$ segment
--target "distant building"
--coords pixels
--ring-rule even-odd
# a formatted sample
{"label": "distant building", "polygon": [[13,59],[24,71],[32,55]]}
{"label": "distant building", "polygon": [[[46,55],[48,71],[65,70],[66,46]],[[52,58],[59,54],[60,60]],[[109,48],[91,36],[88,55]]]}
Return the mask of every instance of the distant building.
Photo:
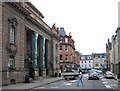
{"label": "distant building", "polygon": [[80,61],[81,53],[77,51],[75,51],[75,60],[76,66],[79,70],[80,66]]}
{"label": "distant building", "polygon": [[93,68],[93,60],[92,55],[81,55],[80,62],[80,66],[82,70],[89,70]]}
{"label": "distant building", "polygon": [[117,35],[113,35],[111,39],[112,41],[112,58],[111,67],[111,71],[115,74],[113,75],[117,75],[118,71],[118,42],[117,38],[118,40]]}
{"label": "distant building", "polygon": [[93,61],[93,68],[98,69],[102,69],[103,65],[106,64],[106,53],[92,53]]}
{"label": "distant building", "polygon": [[111,55],[112,51],[112,44],[108,38],[108,43],[106,43],[106,60],[107,66],[107,70],[111,70],[112,57],[112,53]]}

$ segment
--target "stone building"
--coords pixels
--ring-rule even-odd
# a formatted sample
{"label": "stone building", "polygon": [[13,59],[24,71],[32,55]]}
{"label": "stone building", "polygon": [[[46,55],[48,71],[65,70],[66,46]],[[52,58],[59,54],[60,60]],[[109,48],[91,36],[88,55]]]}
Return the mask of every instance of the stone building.
{"label": "stone building", "polygon": [[108,43],[106,43],[106,60],[107,66],[107,70],[111,70],[112,61],[112,57],[111,59],[112,55],[111,52],[112,54],[112,44],[108,38]]}
{"label": "stone building", "polygon": [[111,70],[114,74],[116,76],[118,72],[118,44],[117,35],[113,35],[111,39],[112,41],[112,65],[111,63],[112,69]]}
{"label": "stone building", "polygon": [[1,10],[0,11],[3,13],[0,13],[0,55],[0,62],[2,62],[2,68],[1,66],[2,76],[2,85],[6,85],[19,82],[23,82],[25,79],[25,75],[29,75],[31,79],[32,78],[35,79],[40,76],[43,77],[50,76],[54,76],[54,68],[56,72],[56,70],[59,69],[58,62],[59,64],[59,54],[58,50],[59,46],[59,36],[57,28],[56,29],[54,25],[52,28],[47,25],[43,20],[44,17],[40,11],[34,6],[29,2],[2,2],[4,3],[0,3]]}
{"label": "stone building", "polygon": [[[115,62],[115,72],[117,74],[117,79],[120,79],[120,27],[117,28],[117,30],[116,30],[116,37],[115,40],[117,42],[117,45],[116,46],[118,47],[116,48],[117,50],[115,50],[115,52],[116,54],[114,54],[116,56],[114,62]],[[119,20],[118,22],[120,22]],[[120,7],[120,4],[119,4]],[[120,25],[119,25],[120,26]],[[117,55],[116,55],[117,54]]]}
{"label": "stone building", "polygon": [[117,74],[117,78],[120,79],[120,2],[118,2],[118,27],[116,31],[117,38],[118,42],[118,65]]}
{"label": "stone building", "polygon": [[80,65],[81,69],[85,71],[90,70],[94,68],[93,65],[93,56],[91,55],[81,55],[80,60]]}
{"label": "stone building", "polygon": [[80,61],[81,53],[77,51],[75,51],[75,62],[78,69],[80,68]]}
{"label": "stone building", "polygon": [[61,38],[60,43],[60,68],[62,73],[66,68],[75,68],[77,64],[76,65],[75,56],[75,51],[74,40],[73,40],[71,35],[70,32],[68,37],[68,34],[67,36],[63,27],[61,27],[59,31],[60,37]]}
{"label": "stone building", "polygon": [[[52,37],[52,45],[53,43],[52,50],[52,57],[53,63],[51,60],[50,63],[53,64],[52,68],[53,66],[52,72],[53,76],[57,76],[58,76],[60,67],[59,68],[60,59],[59,61],[60,57],[59,59],[60,51],[59,53],[60,42],[60,38],[58,28],[56,28],[55,24],[53,24],[52,29],[53,36]],[[57,74],[58,75],[56,75],[56,74]]]}
{"label": "stone building", "polygon": [[107,64],[106,63],[106,53],[92,53],[93,59],[93,68],[98,69],[102,69],[105,64],[105,68]]}

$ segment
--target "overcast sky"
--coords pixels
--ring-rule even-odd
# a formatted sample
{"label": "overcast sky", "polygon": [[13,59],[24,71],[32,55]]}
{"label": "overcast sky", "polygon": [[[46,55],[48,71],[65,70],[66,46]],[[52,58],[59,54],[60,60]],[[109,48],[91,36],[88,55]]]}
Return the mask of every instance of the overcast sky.
{"label": "overcast sky", "polygon": [[51,27],[55,22],[57,28],[58,27],[64,27],[65,30],[67,35],[71,32],[72,37],[75,42],[75,46],[77,52],[78,51],[85,55],[93,53],[98,53],[105,52],[106,42],[107,44],[107,39],[110,38],[111,40],[112,35],[114,35],[116,30],[118,26],[118,1],[120,0],[29,0],[43,15],[44,16],[43,20]]}

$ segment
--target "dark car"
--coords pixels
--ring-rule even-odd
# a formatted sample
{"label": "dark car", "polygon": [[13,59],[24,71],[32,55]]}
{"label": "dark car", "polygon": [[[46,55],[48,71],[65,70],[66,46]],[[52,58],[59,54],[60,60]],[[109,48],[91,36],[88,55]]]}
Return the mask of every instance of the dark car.
{"label": "dark car", "polygon": [[92,70],[90,70],[88,76],[88,78],[89,80],[94,79],[99,80],[99,75],[96,71]]}

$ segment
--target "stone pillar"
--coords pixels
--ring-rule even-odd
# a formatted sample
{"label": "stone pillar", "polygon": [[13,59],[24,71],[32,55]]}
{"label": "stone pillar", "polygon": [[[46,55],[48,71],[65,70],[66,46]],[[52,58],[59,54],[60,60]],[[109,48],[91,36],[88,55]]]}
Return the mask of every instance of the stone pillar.
{"label": "stone pillar", "polygon": [[120,30],[119,28],[117,32],[118,42],[118,62],[117,75],[118,79],[120,79],[120,68],[119,70],[120,66]]}
{"label": "stone pillar", "polygon": [[[118,77],[120,77],[120,69],[119,69],[120,68],[120,2],[118,2],[118,27],[119,28],[117,32],[117,37],[118,37],[118,63],[119,65],[118,65]],[[119,79],[120,79],[120,78]]]}
{"label": "stone pillar", "polygon": [[38,47],[38,33],[34,32],[34,39],[33,43],[34,49],[34,54],[32,55],[34,55],[33,59],[34,65],[34,70],[35,68],[34,73],[36,77],[39,76],[38,63],[38,49],[37,51]]}
{"label": "stone pillar", "polygon": [[0,2],[0,91],[2,88],[2,2]]}
{"label": "stone pillar", "polygon": [[50,76],[54,75],[52,73],[53,66],[52,59],[52,48],[50,47],[52,47],[50,39],[47,43],[48,45],[48,67],[49,71],[48,69],[49,73],[48,72],[49,76]]}
{"label": "stone pillar", "polygon": [[47,77],[49,73],[47,72],[49,71],[48,66],[48,40],[46,38],[45,43],[45,65],[46,71],[46,75]]}
{"label": "stone pillar", "polygon": [[39,65],[40,63],[39,70],[39,75],[43,76],[44,78],[46,76],[46,72],[45,63],[45,40],[41,35],[39,39],[40,39],[40,59],[39,63],[40,61]]}

